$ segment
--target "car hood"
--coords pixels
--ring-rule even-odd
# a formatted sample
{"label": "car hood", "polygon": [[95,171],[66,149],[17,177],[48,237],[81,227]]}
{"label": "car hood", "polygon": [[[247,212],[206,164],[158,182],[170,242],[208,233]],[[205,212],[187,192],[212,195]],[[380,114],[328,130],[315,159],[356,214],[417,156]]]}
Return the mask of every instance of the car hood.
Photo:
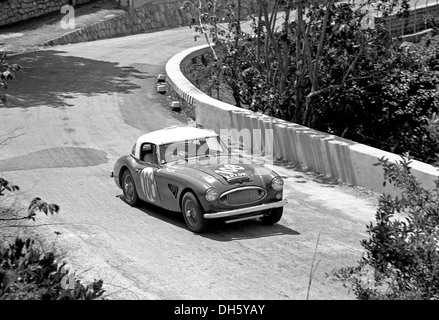
{"label": "car hood", "polygon": [[256,179],[259,180],[261,175],[271,175],[271,170],[259,164],[245,162],[238,158],[219,157],[217,158],[208,160],[190,159],[187,161],[175,163],[170,166],[169,169],[181,172],[193,176],[197,174],[203,176],[208,175],[214,178],[223,184],[228,185],[238,183],[252,182]]}

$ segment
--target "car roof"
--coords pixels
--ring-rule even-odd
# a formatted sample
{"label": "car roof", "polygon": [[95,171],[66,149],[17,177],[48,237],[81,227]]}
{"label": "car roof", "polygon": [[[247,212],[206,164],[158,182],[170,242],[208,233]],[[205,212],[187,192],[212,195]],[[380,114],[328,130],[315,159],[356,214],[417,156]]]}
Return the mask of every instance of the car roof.
{"label": "car roof", "polygon": [[214,131],[192,127],[170,127],[148,133],[141,136],[137,139],[137,144],[139,145],[146,142],[155,144],[159,145],[188,140],[193,140],[199,138],[203,138],[207,137],[218,136]]}

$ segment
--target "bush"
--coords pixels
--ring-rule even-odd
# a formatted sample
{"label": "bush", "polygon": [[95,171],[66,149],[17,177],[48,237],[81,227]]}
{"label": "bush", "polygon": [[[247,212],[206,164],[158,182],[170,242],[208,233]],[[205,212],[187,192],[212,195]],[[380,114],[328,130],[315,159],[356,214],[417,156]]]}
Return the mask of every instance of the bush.
{"label": "bush", "polygon": [[[376,215],[376,223],[367,226],[367,231],[370,237],[360,242],[366,251],[356,267],[348,267],[333,271],[333,275],[353,290],[358,299],[439,299],[439,180],[436,181],[436,189],[428,190],[422,187],[419,181],[411,174],[409,165],[411,161],[408,157],[404,157],[396,164],[382,158],[378,164],[384,167],[385,183],[391,183],[402,193],[398,198],[383,194],[379,200],[379,205]],[[394,218],[397,213],[404,216],[403,220]]]}
{"label": "bush", "polygon": [[342,136],[348,139],[394,153],[401,154],[408,152],[418,160],[432,164],[436,163],[436,155],[439,151],[439,141],[430,131],[428,125],[432,117],[439,111],[439,93],[437,89],[439,85],[439,37],[426,37],[420,44],[407,44],[389,49],[389,56],[384,59],[377,59],[374,63],[372,73],[377,75],[374,79],[362,79],[354,81],[334,95],[329,94],[322,96],[318,107],[319,115],[316,120],[314,129]]}
{"label": "bush", "polygon": [[64,263],[58,264],[55,259],[55,254],[52,252],[45,253],[34,245],[34,241],[30,239],[24,240],[20,238],[16,238],[15,242],[0,249],[0,300],[90,300],[100,298],[104,292],[102,288],[103,280],[95,281],[90,285],[85,286],[70,273],[66,268]]}
{"label": "bush", "polygon": [[[100,298],[104,292],[102,288],[103,280],[95,281],[90,285],[84,286],[66,267],[65,263],[56,263],[56,255],[52,252],[46,252],[36,246],[31,238],[24,239],[17,237],[14,243],[9,244],[4,240],[4,247],[0,247],[0,300],[90,300]],[[60,208],[57,204],[47,203],[36,196],[31,202],[25,215],[20,215],[19,210],[14,207],[5,207],[3,200],[6,191],[11,192],[18,191],[19,187],[0,177],[0,223],[0,230],[6,230],[11,227],[10,223],[14,223],[18,221],[35,221],[36,214],[39,210],[46,215],[58,213]]]}

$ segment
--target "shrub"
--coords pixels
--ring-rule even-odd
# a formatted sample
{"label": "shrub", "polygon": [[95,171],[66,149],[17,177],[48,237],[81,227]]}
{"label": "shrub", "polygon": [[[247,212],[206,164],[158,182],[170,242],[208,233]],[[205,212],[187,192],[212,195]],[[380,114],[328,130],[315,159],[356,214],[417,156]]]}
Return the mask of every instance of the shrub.
{"label": "shrub", "polygon": [[[439,180],[436,181],[436,188],[429,190],[425,189],[409,170],[411,161],[409,157],[405,157],[397,163],[392,163],[382,157],[377,164],[383,166],[385,179],[384,183],[392,183],[402,194],[398,197],[383,194],[380,198],[375,224],[371,223],[367,227],[367,231],[370,237],[360,242],[366,251],[357,266],[343,268],[333,271],[333,275],[353,290],[358,299],[439,299]],[[400,214],[405,218],[397,219],[394,214]]]}
{"label": "shrub", "polygon": [[60,264],[56,262],[54,252],[44,252],[35,246],[33,239],[26,239],[16,238],[15,242],[0,249],[0,300],[90,300],[100,298],[104,292],[102,288],[103,280],[95,281],[90,285],[84,286],[79,280],[75,279],[74,274],[69,272],[64,263]]}
{"label": "shrub", "polygon": [[[0,300],[88,300],[100,298],[104,292],[102,288],[103,281],[99,280],[85,286],[66,268],[66,264],[56,262],[56,255],[52,252],[44,252],[41,247],[37,247],[31,238],[24,239],[17,237],[13,243],[4,242],[4,247],[0,247]],[[36,212],[40,211],[47,215],[59,212],[59,205],[45,202],[36,196],[31,202],[25,215],[20,215],[15,208],[4,208],[4,202],[0,201],[0,222],[4,223],[0,228],[2,229],[10,227],[9,223],[19,221],[35,221]],[[13,192],[19,190],[19,187],[0,177],[0,200],[4,197],[6,191]]]}
{"label": "shrub", "polygon": [[438,63],[439,37],[426,37],[420,44],[405,44],[399,47],[394,47],[388,50],[389,56],[384,59],[376,59],[371,72],[381,76],[373,79],[362,79],[353,82],[334,95],[328,94],[319,101],[319,118],[316,122],[314,129],[342,136],[348,139],[394,153],[401,154],[408,152],[418,160],[433,164],[436,160],[436,153],[439,153],[439,141],[430,131],[428,127],[429,122],[439,108],[439,72]]}

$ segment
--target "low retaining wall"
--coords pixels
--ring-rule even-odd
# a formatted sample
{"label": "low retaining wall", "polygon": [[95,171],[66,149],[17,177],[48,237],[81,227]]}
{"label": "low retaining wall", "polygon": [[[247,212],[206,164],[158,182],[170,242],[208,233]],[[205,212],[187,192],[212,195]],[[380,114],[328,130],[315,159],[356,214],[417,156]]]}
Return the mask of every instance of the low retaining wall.
{"label": "low retaining wall", "polygon": [[[197,56],[210,49],[207,45],[203,45],[183,51],[170,59],[166,65],[167,82],[177,94],[188,103],[195,107],[196,121],[220,134],[222,129],[250,129],[260,133],[259,139],[269,142],[262,145],[266,154],[271,154],[277,158],[303,166],[307,169],[350,184],[367,188],[375,192],[397,195],[398,191],[389,185],[383,186],[383,169],[379,166],[373,166],[379,158],[384,157],[393,162],[402,159],[398,155],[322,132],[300,125],[246,110],[219,101],[208,96],[191,84],[181,72],[180,65],[185,61]],[[411,166],[412,172],[423,184],[427,189],[433,189],[439,173],[438,168],[418,161],[413,161]],[[272,129],[273,137],[266,136],[267,129]],[[260,145],[257,137],[255,138],[256,146]]]}
{"label": "low retaining wall", "polygon": [[[59,45],[125,36],[149,32],[154,32],[189,25],[198,19],[198,14],[196,10],[190,9],[181,9],[187,0],[126,0],[125,7],[129,11],[80,29],[69,32],[59,37],[47,41],[42,44],[48,46],[55,45]],[[241,15],[244,17],[255,10],[256,4],[256,0],[241,0],[242,8]],[[118,1],[121,5],[123,1]],[[85,2],[90,0],[81,0]],[[67,0],[58,0],[61,1],[69,1]]]}
{"label": "low retaining wall", "polygon": [[[2,26],[44,15],[51,12],[60,11],[61,7],[68,4],[73,2],[66,0],[0,0],[0,26]],[[91,0],[75,0],[75,3],[78,4],[89,3]]]}
{"label": "low retaining wall", "polygon": [[181,9],[182,4],[182,0],[157,0],[137,8],[133,8],[129,11],[96,23],[86,27],[68,33],[60,37],[46,41],[42,45],[59,45],[103,39],[157,31],[173,28],[190,24],[193,17],[191,13]]}

